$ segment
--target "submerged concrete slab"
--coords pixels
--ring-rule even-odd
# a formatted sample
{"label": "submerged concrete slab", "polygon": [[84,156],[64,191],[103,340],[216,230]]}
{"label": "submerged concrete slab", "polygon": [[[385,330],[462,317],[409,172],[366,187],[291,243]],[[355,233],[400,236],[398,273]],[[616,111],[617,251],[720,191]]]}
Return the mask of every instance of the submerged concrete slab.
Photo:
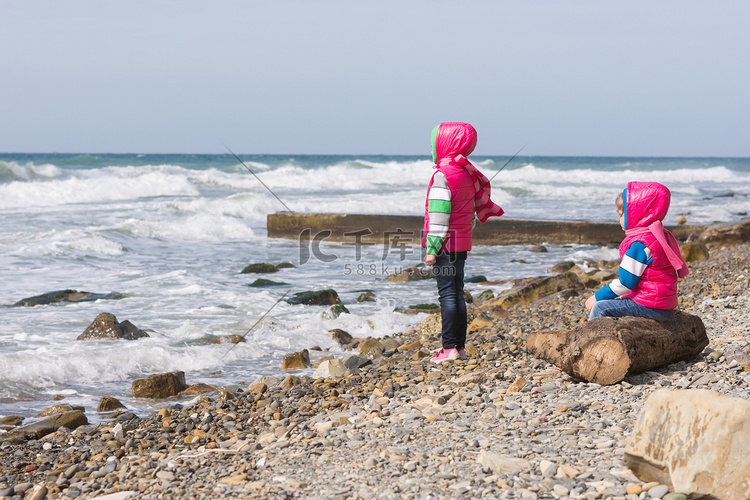
{"label": "submerged concrete slab", "polygon": [[[303,214],[275,213],[267,215],[267,235],[271,238],[293,239],[298,241],[341,242],[368,244],[387,244],[420,245],[423,222],[423,216],[356,214]],[[618,223],[571,222],[532,220],[513,220],[504,218],[492,219],[485,223],[477,223],[473,233],[474,245],[561,244],[583,244],[600,245],[619,244],[625,236]],[[700,234],[703,226],[667,226],[681,241],[691,234]]]}

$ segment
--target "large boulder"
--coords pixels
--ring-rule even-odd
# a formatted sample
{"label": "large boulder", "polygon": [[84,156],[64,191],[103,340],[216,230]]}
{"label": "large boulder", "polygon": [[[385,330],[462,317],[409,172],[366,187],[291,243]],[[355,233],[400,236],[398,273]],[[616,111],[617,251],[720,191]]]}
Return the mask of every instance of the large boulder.
{"label": "large boulder", "polygon": [[64,427],[68,429],[73,430],[83,425],[87,425],[88,421],[84,413],[80,411],[67,411],[69,412],[53,414],[41,420],[18,427],[7,433],[2,435],[2,439],[8,439],[14,437],[21,437],[27,439],[39,439],[58,430],[59,428]]}
{"label": "large boulder", "polygon": [[125,296],[119,293],[99,294],[89,292],[67,289],[63,290],[49,292],[39,295],[22,299],[14,304],[16,306],[30,306],[43,305],[60,302],[75,302],[94,301],[102,299],[120,299]]}
{"label": "large boulder", "polygon": [[484,303],[484,304],[494,306],[499,306],[507,309],[517,305],[526,305],[540,299],[564,290],[583,290],[585,287],[581,280],[575,273],[569,271],[558,275],[537,278],[526,280],[513,289],[503,292],[499,296]]}
{"label": "large boulder", "polygon": [[709,342],[703,321],[698,317],[677,310],[669,321],[663,322],[640,317],[598,317],[570,331],[542,331],[528,334],[526,344],[527,351],[533,356],[547,361],[574,377],[603,385],[614,384],[624,379],[626,375],[638,373],[681,361],[689,361],[704,350]]}
{"label": "large boulder", "polygon": [[308,350],[304,349],[303,351],[288,354],[284,356],[282,364],[282,369],[304,369],[310,366],[310,359]]}
{"label": "large boulder", "polygon": [[112,412],[117,410],[126,409],[125,405],[116,398],[107,396],[103,396],[100,400],[97,407],[97,413],[107,413]]}
{"label": "large boulder", "polygon": [[367,338],[359,343],[358,347],[359,357],[364,358],[371,360],[382,357],[383,353],[385,349],[382,343],[378,339],[374,338]]}
{"label": "large boulder", "polygon": [[116,339],[121,339],[132,340],[150,336],[145,332],[135,327],[129,320],[119,323],[114,315],[110,313],[100,313],[91,324],[76,340]]}
{"label": "large boulder", "polygon": [[688,263],[690,262],[707,260],[709,257],[709,250],[703,243],[690,242],[680,246],[680,250],[684,261]]}
{"label": "large boulder", "polygon": [[745,219],[738,224],[723,224],[711,226],[705,229],[700,236],[700,242],[706,244],[717,244],[721,245],[730,244],[737,244],[750,241],[750,219]]}
{"label": "large boulder", "polygon": [[241,271],[241,274],[247,274],[254,273],[261,274],[274,273],[278,271],[278,269],[275,265],[268,263],[255,263],[247,266]]}
{"label": "large boulder", "polygon": [[637,477],[645,482],[657,481],[691,497],[702,497],[726,500],[747,500],[750,496],[750,401],[721,395],[705,389],[674,391],[663,389],[655,392],[647,399],[626,447],[624,457],[626,464]]}
{"label": "large boulder", "polygon": [[323,289],[325,290],[300,292],[295,294],[286,301],[290,304],[321,305],[329,305],[342,304],[336,291],[332,289]]}
{"label": "large boulder", "polygon": [[132,381],[132,389],[133,397],[157,399],[162,399],[175,396],[186,389],[185,375],[183,371],[172,372],[152,375],[144,379],[140,379]]}
{"label": "large boulder", "polygon": [[434,274],[432,269],[422,265],[417,265],[419,266],[409,267],[404,269],[394,274],[386,276],[386,280],[392,282],[398,282],[415,281],[429,279],[434,279]]}

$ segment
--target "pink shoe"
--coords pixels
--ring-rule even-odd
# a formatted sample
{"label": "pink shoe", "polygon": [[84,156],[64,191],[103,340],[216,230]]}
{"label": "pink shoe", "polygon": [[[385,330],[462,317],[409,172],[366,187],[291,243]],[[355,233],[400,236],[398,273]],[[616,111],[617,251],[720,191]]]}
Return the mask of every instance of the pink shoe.
{"label": "pink shoe", "polygon": [[444,361],[451,361],[455,360],[459,358],[459,351],[455,348],[447,349],[441,349],[431,358],[430,362],[436,364],[440,363]]}
{"label": "pink shoe", "polygon": [[462,360],[466,360],[468,357],[464,348],[458,348],[457,350],[458,354],[458,358]]}

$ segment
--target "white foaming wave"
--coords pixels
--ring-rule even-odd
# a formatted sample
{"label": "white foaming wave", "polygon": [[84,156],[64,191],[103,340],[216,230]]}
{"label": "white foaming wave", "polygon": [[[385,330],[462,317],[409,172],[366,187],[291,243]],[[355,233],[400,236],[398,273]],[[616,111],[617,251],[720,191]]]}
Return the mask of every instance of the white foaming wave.
{"label": "white foaming wave", "polygon": [[395,161],[380,163],[358,161],[364,165],[372,164],[372,168],[353,167],[351,162],[345,162],[318,169],[311,170],[289,165],[274,170],[265,174],[262,179],[270,188],[291,189],[303,188],[307,191],[363,191],[376,189],[380,186],[389,186],[409,188],[416,186],[426,186],[433,172],[432,165],[430,161],[400,162]]}
{"label": "white foaming wave", "polygon": [[[215,369],[223,365],[227,349],[225,343],[213,346],[198,345],[194,346],[169,345],[166,338],[153,337],[130,341],[107,341],[75,342],[75,347],[55,346],[43,346],[33,350],[4,356],[0,365],[0,379],[3,385],[18,386],[32,386],[36,388],[47,388],[74,384],[95,386],[103,383],[120,381],[143,377],[155,373],[178,371],[190,372]],[[245,345],[242,353],[247,357],[257,357],[261,354],[253,345]]]}
{"label": "white foaming wave", "polygon": [[256,221],[265,221],[267,214],[280,210],[283,206],[269,193],[249,193],[245,192],[232,195],[225,198],[218,199],[198,198],[185,201],[179,200],[173,202],[168,205],[179,211],[197,214],[208,214],[216,216],[223,216]]}
{"label": "white foaming wave", "polygon": [[689,169],[655,170],[646,172],[625,169],[609,171],[588,169],[559,170],[539,168],[530,163],[520,168],[504,171],[497,177],[497,182],[541,182],[550,183],[550,181],[568,184],[589,185],[594,184],[624,186],[631,181],[653,181],[662,183],[670,187],[693,183],[732,183],[741,182],[750,185],[750,174],[733,171],[723,166],[719,166],[702,169]]}
{"label": "white foaming wave", "polygon": [[167,174],[157,171],[147,173],[134,177],[104,176],[81,178],[71,178],[40,182],[12,182],[0,186],[0,208],[40,206],[57,206],[78,203],[94,203],[163,196],[195,196],[200,193],[185,176]]}
{"label": "white foaming wave", "polygon": [[62,170],[51,164],[36,165],[30,162],[23,165],[13,162],[0,161],[0,183],[16,181],[28,181],[35,180],[39,178],[45,178],[45,179],[58,177],[62,174]]}
{"label": "white foaming wave", "polygon": [[101,235],[78,229],[60,231],[56,230],[37,233],[27,233],[14,235],[8,251],[8,255],[25,256],[31,255],[88,257],[93,256],[119,256],[125,251],[122,245]]}
{"label": "white foaming wave", "polygon": [[164,220],[152,220],[128,219],[119,226],[118,230],[134,236],[152,239],[175,241],[218,241],[252,239],[256,237],[253,229],[244,222],[234,217],[211,214],[195,214],[182,219]]}

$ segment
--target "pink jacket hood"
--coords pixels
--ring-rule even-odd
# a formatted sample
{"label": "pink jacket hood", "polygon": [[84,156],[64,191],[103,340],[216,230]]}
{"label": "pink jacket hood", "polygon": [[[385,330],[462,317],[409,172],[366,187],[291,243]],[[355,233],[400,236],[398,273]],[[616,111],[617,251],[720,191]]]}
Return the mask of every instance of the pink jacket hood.
{"label": "pink jacket hood", "polygon": [[444,122],[437,126],[433,129],[431,138],[433,162],[438,165],[442,159],[448,158],[453,159],[459,155],[466,157],[474,151],[477,143],[477,132],[471,124],[460,122]]}
{"label": "pink jacket hood", "polygon": [[668,188],[661,184],[654,182],[629,182],[626,188],[623,192],[623,206],[625,217],[625,230],[646,227],[657,220],[662,221],[666,216],[670,206],[671,194]]}

